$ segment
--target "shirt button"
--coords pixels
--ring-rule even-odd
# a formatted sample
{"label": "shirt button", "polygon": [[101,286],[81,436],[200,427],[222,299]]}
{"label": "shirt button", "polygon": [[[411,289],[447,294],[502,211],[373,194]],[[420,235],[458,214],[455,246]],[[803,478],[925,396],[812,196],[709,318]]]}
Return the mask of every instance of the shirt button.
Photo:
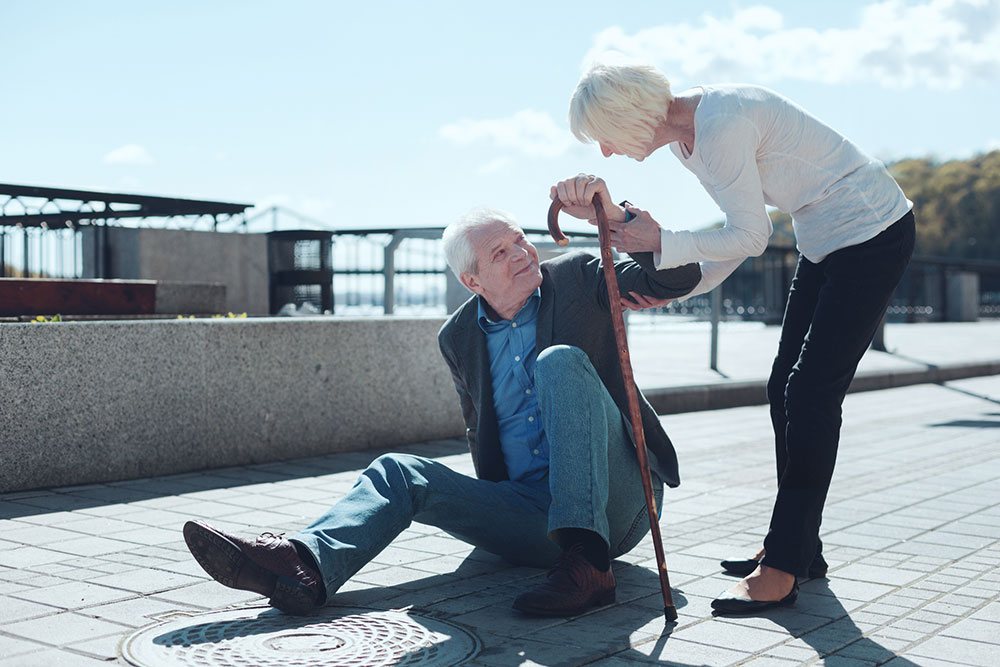
{"label": "shirt button", "polygon": [[532,393],[531,389],[527,389],[526,388],[525,393],[530,395]]}
{"label": "shirt button", "polygon": [[512,327],[515,328],[517,327],[517,323],[516,322],[512,322]]}
{"label": "shirt button", "polygon": [[520,361],[520,356],[515,356],[515,361]]}
{"label": "shirt button", "polygon": [[534,417],[533,416],[529,416],[528,419],[529,422],[533,422],[534,421]]}
{"label": "shirt button", "polygon": [[534,449],[533,452],[534,455],[537,455],[541,452],[537,449]]}

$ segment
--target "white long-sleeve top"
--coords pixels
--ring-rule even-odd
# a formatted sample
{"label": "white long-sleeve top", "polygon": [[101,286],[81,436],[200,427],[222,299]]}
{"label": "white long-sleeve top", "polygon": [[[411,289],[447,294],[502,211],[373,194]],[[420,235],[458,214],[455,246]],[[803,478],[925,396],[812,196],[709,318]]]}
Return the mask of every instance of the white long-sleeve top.
{"label": "white long-sleeve top", "polygon": [[661,231],[661,252],[653,255],[658,269],[671,268],[692,262],[702,262],[703,279],[689,296],[707,292],[722,282],[745,258],[763,253],[773,228],[764,205],[771,205],[791,215],[798,251],[809,261],[818,263],[834,251],[871,240],[913,207],[882,163],[869,156],[844,137],[788,99],[768,89],[753,85],[727,84],[701,87],[702,97],[694,113],[694,149],[689,155],[678,141],[669,145],[672,151],[698,179],[725,214],[725,227],[704,231]]}

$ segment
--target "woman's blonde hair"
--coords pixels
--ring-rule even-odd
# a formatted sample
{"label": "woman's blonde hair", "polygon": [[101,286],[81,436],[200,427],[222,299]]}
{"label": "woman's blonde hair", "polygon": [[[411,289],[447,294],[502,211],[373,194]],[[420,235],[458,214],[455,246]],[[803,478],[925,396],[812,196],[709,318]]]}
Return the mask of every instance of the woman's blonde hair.
{"label": "woman's blonde hair", "polygon": [[646,147],[652,140],[657,127],[665,121],[669,104],[673,98],[668,80],[664,74],[654,67],[647,65],[612,65],[600,64],[594,66],[582,76],[572,97],[569,114],[570,126],[575,136],[582,142],[598,141],[612,144],[617,150],[631,155],[644,153]]}

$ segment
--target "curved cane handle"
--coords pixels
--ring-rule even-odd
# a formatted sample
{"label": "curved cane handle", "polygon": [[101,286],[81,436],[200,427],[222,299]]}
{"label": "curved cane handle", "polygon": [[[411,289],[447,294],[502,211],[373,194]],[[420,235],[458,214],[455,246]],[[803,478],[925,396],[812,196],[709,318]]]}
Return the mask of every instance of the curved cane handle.
{"label": "curved cane handle", "polygon": [[[547,218],[548,228],[550,234],[559,246],[565,246],[569,244],[569,240],[561,231],[558,222],[558,215],[563,207],[563,203],[557,198],[552,201],[549,209]],[[595,210],[599,225],[601,220],[605,217],[605,211],[598,195],[595,194],[592,201]]]}
{"label": "curved cane handle", "polygon": [[557,198],[552,201],[548,211],[547,222],[549,232],[559,247],[568,245],[569,240],[561,231],[558,224],[558,215],[563,206],[562,201]]}

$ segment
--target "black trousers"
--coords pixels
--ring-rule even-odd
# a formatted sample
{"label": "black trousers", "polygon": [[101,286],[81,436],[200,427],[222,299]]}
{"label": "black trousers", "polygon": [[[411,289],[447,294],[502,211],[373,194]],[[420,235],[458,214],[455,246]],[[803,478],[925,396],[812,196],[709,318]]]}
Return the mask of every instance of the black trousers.
{"label": "black trousers", "polygon": [[834,252],[817,264],[800,256],[787,300],[778,352],[773,365],[767,389],[776,447],[778,491],[765,544],[764,564],[796,575],[804,573],[813,558],[822,552],[819,534],[823,508],[835,465],[842,419],[842,403],[860,361],[870,344],[893,293],[912,255],[915,235],[914,215],[911,211],[872,240]]}

